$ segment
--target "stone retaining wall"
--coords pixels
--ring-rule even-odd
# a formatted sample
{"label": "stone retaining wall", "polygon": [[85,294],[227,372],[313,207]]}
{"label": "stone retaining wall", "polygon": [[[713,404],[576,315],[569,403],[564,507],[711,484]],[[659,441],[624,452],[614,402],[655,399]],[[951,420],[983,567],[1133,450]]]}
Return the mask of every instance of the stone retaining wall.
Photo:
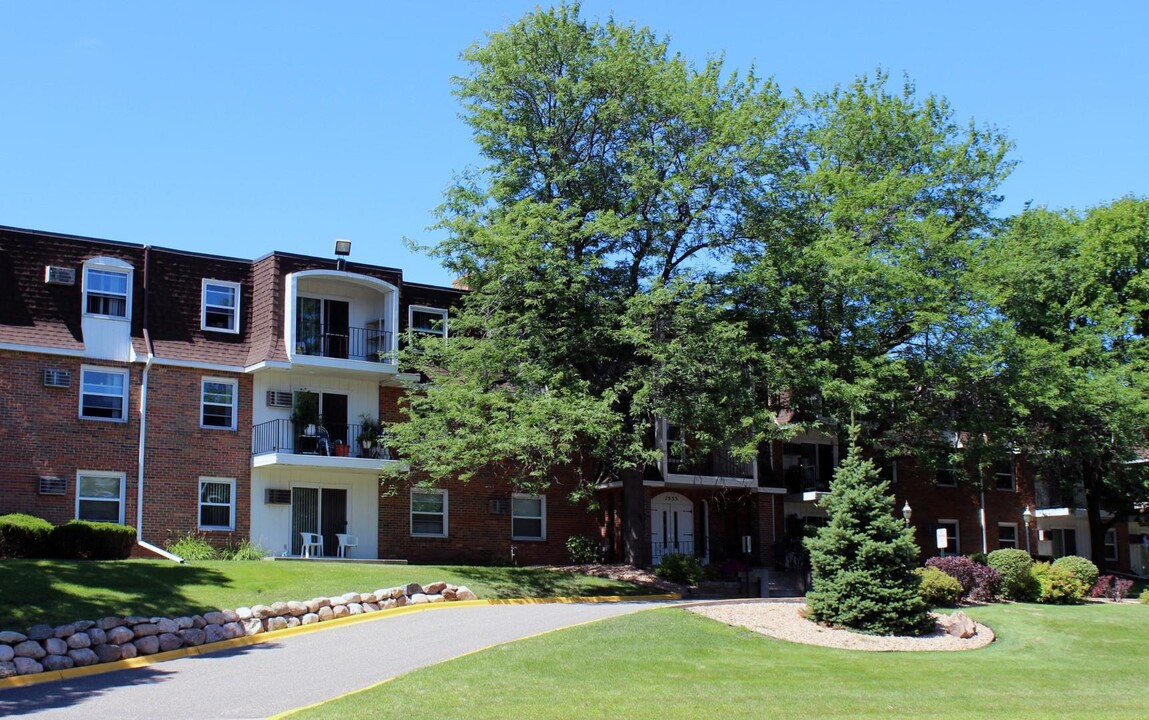
{"label": "stone retaining wall", "polygon": [[315,598],[307,601],[289,601],[180,617],[106,617],[96,621],[82,620],[60,626],[36,625],[26,632],[0,631],[0,679],[99,664],[212,643],[345,617],[412,605],[477,599],[467,587],[435,582],[424,588],[416,583],[365,593],[348,593],[341,596]]}

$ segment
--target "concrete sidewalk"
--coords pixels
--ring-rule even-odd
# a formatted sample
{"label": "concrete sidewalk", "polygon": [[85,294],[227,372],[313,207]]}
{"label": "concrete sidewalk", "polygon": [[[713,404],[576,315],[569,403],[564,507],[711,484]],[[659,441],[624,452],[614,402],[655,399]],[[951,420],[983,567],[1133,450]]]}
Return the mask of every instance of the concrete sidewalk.
{"label": "concrete sidewalk", "polygon": [[631,601],[612,603],[500,604],[462,607],[435,605],[424,611],[390,615],[381,613],[369,620],[277,638],[220,652],[185,657],[143,667],[0,690],[0,717],[91,718],[190,720],[262,718],[323,701],[435,663],[494,645],[565,627],[667,604]]}

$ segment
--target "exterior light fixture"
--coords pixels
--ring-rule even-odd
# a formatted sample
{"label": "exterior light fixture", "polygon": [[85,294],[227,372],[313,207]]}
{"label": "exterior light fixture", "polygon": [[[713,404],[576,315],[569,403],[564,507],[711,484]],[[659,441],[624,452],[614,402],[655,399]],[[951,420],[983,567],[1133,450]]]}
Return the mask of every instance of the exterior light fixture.
{"label": "exterior light fixture", "polygon": [[1025,529],[1026,541],[1026,547],[1027,553],[1031,553],[1030,546],[1030,534],[1029,529],[1033,518],[1033,514],[1028,505],[1026,505],[1022,514],[1022,517]]}
{"label": "exterior light fixture", "polygon": [[911,520],[912,514],[912,509],[907,499],[901,510],[904,521],[907,526],[909,525]]}
{"label": "exterior light fixture", "polygon": [[335,247],[334,254],[337,256],[345,257],[350,255],[351,249],[351,240],[337,239],[335,242]]}

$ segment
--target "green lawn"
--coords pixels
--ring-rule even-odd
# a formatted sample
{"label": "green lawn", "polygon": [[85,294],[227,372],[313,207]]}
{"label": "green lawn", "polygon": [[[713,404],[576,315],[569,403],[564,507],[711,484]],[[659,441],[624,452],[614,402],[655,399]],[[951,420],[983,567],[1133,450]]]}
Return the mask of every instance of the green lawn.
{"label": "green lawn", "polygon": [[404,676],[375,688],[290,717],[297,718],[403,718],[428,716],[478,718],[866,718],[911,717],[947,718],[1104,717],[1145,717],[1149,683],[1149,607],[1138,605],[1089,605],[1062,607],[1016,604],[973,608],[967,612],[996,630],[999,640],[985,649],[963,652],[905,653],[867,653],[796,645],[720,624],[679,609],[651,610],[508,644]]}
{"label": "green lawn", "polygon": [[650,589],[598,578],[530,568],[356,564],[320,562],[243,562],[209,561],[180,565],[165,561],[94,561],[4,560],[0,562],[0,629],[23,630],[37,622],[56,624],[111,615],[177,616],[278,601],[374,590],[412,582],[424,584],[440,580],[470,587],[481,599],[650,594]]}

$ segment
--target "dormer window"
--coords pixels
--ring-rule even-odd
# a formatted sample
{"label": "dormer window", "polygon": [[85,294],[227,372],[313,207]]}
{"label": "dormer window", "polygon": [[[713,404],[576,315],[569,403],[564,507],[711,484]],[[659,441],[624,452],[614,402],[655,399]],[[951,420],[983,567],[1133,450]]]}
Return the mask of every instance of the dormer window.
{"label": "dormer window", "polygon": [[84,269],[84,314],[111,318],[127,319],[130,294],[130,271],[95,265],[86,265]]}
{"label": "dormer window", "polygon": [[435,335],[447,337],[447,310],[443,309],[418,306],[410,306],[409,326],[411,330],[418,333]]}
{"label": "dormer window", "polygon": [[240,284],[232,282],[204,279],[202,283],[201,329],[207,331],[234,333],[239,333],[240,289]]}

